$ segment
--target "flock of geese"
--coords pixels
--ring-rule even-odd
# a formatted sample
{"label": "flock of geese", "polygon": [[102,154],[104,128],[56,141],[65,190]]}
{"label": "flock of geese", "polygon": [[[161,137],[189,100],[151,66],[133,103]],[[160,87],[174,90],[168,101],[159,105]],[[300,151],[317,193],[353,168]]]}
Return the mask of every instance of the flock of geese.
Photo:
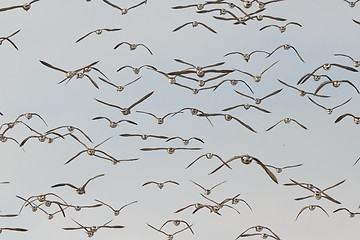
{"label": "flock of geese", "polygon": [[[135,115],[139,117],[153,119],[158,126],[175,119],[177,115],[190,112],[192,116],[203,119],[215,128],[212,118],[221,117],[227,121],[233,120],[252,134],[257,134],[257,129],[229,112],[239,108],[250,109],[271,115],[271,111],[260,106],[263,101],[277,97],[285,91],[297,91],[301,97],[307,95],[308,102],[324,110],[330,115],[334,110],[343,106],[354,100],[350,97],[332,107],[324,106],[324,101],[331,96],[325,93],[331,86],[335,88],[342,86],[353,89],[352,94],[360,94],[357,83],[348,79],[337,79],[332,76],[332,72],[345,72],[359,75],[360,60],[356,60],[355,53],[335,53],[334,55],[338,61],[330,63],[326,62],[311,69],[300,78],[296,85],[277,78],[277,82],[283,87],[262,96],[256,96],[251,85],[258,84],[266,75],[267,71],[275,71],[279,60],[274,62],[258,74],[235,68],[224,67],[226,62],[218,62],[202,66],[178,58],[174,59],[180,68],[170,71],[160,66],[154,66],[147,64],[137,67],[125,65],[118,68],[117,72],[131,69],[136,76],[142,71],[151,71],[172,86],[184,89],[195,95],[203,91],[215,92],[219,87],[229,83],[230,87],[242,83],[245,90],[234,90],[234,95],[242,103],[227,107],[218,112],[208,112],[187,106],[162,115],[141,108],[142,103],[149,101],[156,91],[151,91],[143,96],[134,96],[128,105],[122,105],[102,99],[94,98],[93,103],[120,111],[125,118],[114,120],[102,115],[93,117],[92,120],[106,122],[112,130],[122,124],[138,125],[137,121],[129,118]],[[92,157],[115,165],[121,162],[138,162],[139,158],[120,159],[114,154],[100,148],[114,137],[109,137],[98,143],[94,143],[87,131],[72,125],[62,125],[42,132],[33,126],[33,121],[39,121],[48,129],[48,125],[41,113],[32,112],[22,113],[9,122],[2,119],[12,117],[1,111],[0,142],[8,144],[15,144],[26,153],[28,143],[34,141],[52,143],[56,141],[70,141],[79,146],[79,151],[71,154],[70,158],[64,160],[64,165],[68,165],[82,156]],[[236,154],[228,159],[213,152],[199,153],[203,147],[187,147],[193,144],[205,145],[206,141],[200,136],[189,137],[139,133],[122,133],[117,136],[124,138],[157,139],[165,143],[182,144],[182,147],[151,147],[139,148],[139,151],[148,152],[164,151],[170,154],[180,151],[194,152],[193,159],[184,169],[203,164],[204,159],[211,159],[219,165],[207,174],[211,175],[227,170],[233,170],[233,163],[236,159],[246,166],[251,164],[275,184],[280,184],[276,174],[280,174],[283,170],[301,168],[304,163],[299,163],[280,167],[275,164],[248,154]],[[32,229],[20,227],[7,227],[5,218],[16,218],[29,209],[33,212],[39,211],[52,220],[57,214],[68,218],[68,209],[79,211],[83,209],[104,208],[111,210],[114,216],[118,216],[123,209],[138,202],[133,201],[120,207],[114,207],[105,201],[96,199],[94,204],[82,205],[70,204],[55,191],[60,188],[75,190],[78,195],[86,194],[86,189],[95,181],[99,182],[105,179],[105,173],[87,179],[83,184],[64,182],[57,183],[50,186],[54,191],[31,196],[15,196],[23,202],[17,211],[6,213],[0,212],[0,233],[5,231],[25,232]],[[213,14],[214,19],[236,25],[249,26],[253,20],[261,21],[286,22],[284,25],[272,24],[262,26],[258,31],[271,31],[271,28],[278,28],[281,34],[289,28],[294,31],[303,24],[279,16],[263,15],[268,9],[286,0],[273,0],[262,2],[258,0],[229,2],[224,0],[213,1],[173,6],[174,10],[192,9],[198,14]],[[94,88],[101,89],[103,84],[115,88],[117,92],[121,92],[130,85],[140,80],[142,76],[131,79],[125,84],[119,86],[106,75],[97,65],[98,61],[73,69],[67,69],[60,63],[50,63],[46,60],[38,59],[45,70],[54,71],[54,79],[60,78],[58,84],[67,84],[77,79],[87,79]],[[236,204],[241,203],[252,211],[251,205],[237,193],[220,201],[213,200],[210,196],[215,188],[220,188],[229,181],[222,181],[212,186],[188,180],[204,192],[199,194],[206,203],[194,202],[178,209],[174,209],[174,213],[191,210],[193,214],[203,211],[222,216],[222,208],[228,208],[239,214]],[[329,190],[342,185],[345,179],[324,189],[309,183],[291,179],[283,186],[293,186],[300,191],[306,191],[308,195],[295,198],[295,202],[311,198],[318,200],[325,199],[340,206],[341,202],[328,194]],[[181,219],[168,219],[159,228],[147,223],[148,228],[163,235],[170,240],[176,235],[186,231],[195,234],[197,225]],[[230,55],[240,55],[246,63],[251,62],[251,57],[256,54],[266,59],[277,54],[281,55],[280,50],[290,50],[297,61],[306,62],[300,51],[293,46],[286,43],[269,50],[255,50],[249,53],[234,51],[225,53],[223,57],[228,59]],[[99,225],[88,226],[72,218],[73,226],[62,228],[66,231],[83,230],[89,238],[101,229],[123,229],[125,225],[112,225],[113,219]],[[280,240],[280,234],[265,226],[257,225],[249,227],[234,239],[256,236]],[[147,54],[154,55],[153,51],[143,43],[132,43],[123,40],[114,46],[114,50],[125,51],[124,45],[129,47],[130,51],[143,51]],[[145,0],[126,8],[111,1],[103,0],[105,4],[120,11],[121,16],[140,8],[145,8],[149,1]],[[292,123],[303,130],[308,130],[308,124],[291,117],[286,117],[265,128],[264,133],[280,127],[282,123]],[[171,179],[164,181],[149,180],[143,183],[142,187],[150,188],[155,185],[160,191],[164,188],[181,186],[181,182]],[[0,48],[11,47],[21,51],[15,43],[21,29],[0,38]],[[27,11],[41,4],[41,0],[34,0],[28,3],[8,7],[0,5],[0,12],[21,10]],[[123,28],[100,28],[87,33],[76,40],[77,44],[93,36],[108,32],[110,37],[111,32],[120,32]],[[172,30],[173,32],[182,31],[186,26],[203,27],[212,33],[217,34],[216,30],[209,24],[197,21],[190,21],[180,25]],[[309,204],[300,209],[294,219],[296,220],[308,210],[313,211],[317,209],[330,216],[327,210],[321,204]],[[360,117],[353,113],[341,113],[334,122],[338,123],[346,118],[352,118],[355,124],[360,124]],[[359,212],[351,211],[345,207],[334,209],[333,213],[345,212],[353,219]],[[301,88],[312,80],[320,83],[312,92]],[[22,125],[24,136],[21,140],[12,135],[13,129],[20,129]],[[180,226],[179,230],[171,233],[164,230],[169,223]],[[232,79],[227,76],[233,73],[241,74],[242,79]],[[359,0],[352,2],[344,0],[353,8]],[[12,184],[8,181],[1,181],[0,185]],[[353,19],[353,23],[360,24],[359,20]],[[3,42],[9,42],[8,46]]]}

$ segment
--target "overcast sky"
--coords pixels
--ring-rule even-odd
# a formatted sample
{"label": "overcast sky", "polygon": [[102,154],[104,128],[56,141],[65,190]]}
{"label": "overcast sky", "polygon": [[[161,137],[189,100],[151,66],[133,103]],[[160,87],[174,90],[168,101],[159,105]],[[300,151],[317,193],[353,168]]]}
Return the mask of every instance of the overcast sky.
{"label": "overcast sky", "polygon": [[[139,202],[124,208],[116,218],[106,206],[78,211],[68,208],[64,219],[59,213],[50,221],[40,209],[34,213],[27,206],[16,218],[0,218],[0,227],[19,227],[28,229],[26,233],[5,231],[1,233],[4,239],[72,239],[87,238],[84,230],[64,231],[63,227],[77,227],[71,218],[86,226],[101,225],[114,218],[110,225],[124,225],[125,229],[100,229],[92,238],[105,239],[165,239],[166,236],[148,227],[146,223],[159,228],[168,219],[182,219],[193,225],[194,235],[188,230],[177,234],[175,239],[234,239],[249,227],[260,225],[269,227],[282,239],[356,239],[359,235],[357,216],[353,220],[343,211],[332,213],[341,206],[355,212],[360,204],[359,181],[360,164],[353,165],[360,155],[358,140],[358,127],[350,116],[337,123],[333,123],[341,114],[350,113],[359,116],[359,95],[353,87],[343,82],[338,89],[326,84],[318,93],[331,96],[327,98],[312,97],[316,102],[330,108],[352,98],[350,102],[328,114],[294,89],[282,85],[277,78],[294,87],[303,75],[326,63],[353,66],[350,59],[333,54],[347,54],[360,61],[359,35],[360,26],[351,20],[360,20],[360,3],[351,9],[346,1],[338,0],[299,1],[289,0],[267,5],[263,15],[286,18],[285,23],[269,19],[248,21],[246,25],[235,25],[231,22],[214,19],[220,12],[197,14],[195,7],[177,10],[172,6],[193,4],[193,1],[150,1],[124,14],[100,0],[82,1],[41,0],[32,4],[28,12],[21,8],[0,12],[0,38],[21,30],[11,38],[19,50],[5,40],[0,47],[1,90],[0,124],[13,121],[21,114],[31,112],[39,114],[46,122],[48,126],[35,116],[30,120],[22,118],[24,122],[41,133],[61,125],[74,125],[91,137],[93,144],[76,131],[76,136],[90,148],[108,138],[113,137],[98,148],[118,159],[140,158],[133,162],[124,162],[114,165],[109,161],[90,156],[84,153],[68,164],[63,164],[85,148],[69,136],[49,144],[32,138],[21,148],[11,140],[1,144],[0,182],[9,180],[10,184],[0,184],[0,214],[17,213],[24,202],[15,196],[27,197],[52,192],[58,194],[69,203],[76,205],[93,205],[97,199],[118,208],[133,201]],[[144,67],[137,75],[129,68],[116,72],[121,67],[127,65],[138,67],[149,64],[164,72],[179,71],[190,67],[173,60],[180,59],[198,67],[225,62],[214,69],[230,70],[237,69],[258,75],[273,63],[280,61],[263,74],[261,81],[256,82],[248,75],[235,71],[220,79],[207,82],[204,87],[215,85],[226,79],[244,80],[253,90],[254,94],[242,83],[233,86],[227,81],[215,91],[203,89],[196,95],[188,89],[169,84],[165,76]],[[160,126],[153,117],[135,111],[145,111],[160,116],[188,107],[200,109],[206,113],[221,113],[224,108],[246,103],[255,105],[254,101],[233,91],[260,98],[281,88],[282,92],[266,99],[258,106],[271,112],[267,113],[253,109],[237,108],[227,112],[252,127],[258,133],[253,133],[234,120],[226,122],[223,116],[210,117],[213,127],[205,118],[193,116],[188,110],[167,119]],[[243,203],[233,205],[241,214],[229,208],[220,209],[220,217],[204,208],[192,215],[193,207],[176,214],[176,210],[194,203],[213,204],[199,194],[204,192],[189,180],[210,187],[223,181],[227,182],[215,188],[209,197],[218,202],[241,193],[240,197],[248,202],[253,212]],[[212,175],[207,175],[221,164],[220,160],[202,158],[189,168],[184,169],[198,157],[207,153],[217,154],[225,161],[234,156],[248,154],[259,159],[265,164],[281,167],[303,163],[302,167],[285,169],[281,174],[270,168],[280,183],[276,185],[256,162],[246,165],[237,160],[230,163],[232,170],[224,167]],[[66,74],[42,65],[40,60],[65,70],[74,70],[99,60],[95,67],[100,70],[116,85],[123,85],[142,76],[139,80],[129,85],[121,92],[98,79],[101,74],[92,69],[88,74],[98,84],[99,90],[86,77],[59,84]],[[291,179],[301,182],[311,183],[322,189],[346,179],[344,183],[325,192],[343,204],[336,204],[326,199],[317,200],[313,197],[299,202],[293,199],[312,194],[304,188],[282,186]],[[359,74],[333,66],[329,71],[319,70],[318,74],[327,74],[334,80],[348,80],[359,88]],[[138,137],[120,137],[125,133],[151,134],[168,136],[197,137],[206,142],[192,141],[186,147],[179,139],[167,142],[163,139],[150,138],[145,141]],[[268,58],[262,53],[253,54],[247,63],[241,55],[223,56],[232,51],[248,53],[254,50],[271,51],[286,43],[295,47],[305,62],[301,61],[293,50],[280,49]],[[130,115],[125,116],[117,109],[96,102],[94,98],[126,108],[153,90],[152,96],[133,108]],[[106,175],[90,182],[84,195],[79,195],[69,187],[50,188],[56,183],[71,183],[78,187],[99,173]],[[4,135],[15,138],[19,142],[35,133],[19,123]],[[164,151],[141,151],[140,148],[156,148],[181,147],[202,148],[194,151],[177,150],[171,155]],[[134,121],[137,125],[121,122],[117,128],[110,128],[107,120],[91,120],[99,115],[117,121],[123,119]],[[190,25],[172,33],[176,27],[195,20],[201,22],[215,30],[216,34],[201,26],[194,28]],[[316,82],[311,78],[298,88],[312,92],[326,79]],[[261,27],[271,24],[283,25],[288,22],[297,22],[303,26],[289,25],[283,34],[273,26],[260,31]],[[323,206],[330,218],[319,209],[311,212],[307,209],[294,221],[301,208],[312,204]],[[177,181],[179,185],[166,184],[161,190],[154,185],[141,186],[151,180],[160,182],[168,180]],[[121,31],[94,33],[77,43],[77,39],[99,28],[121,28]],[[141,46],[131,52],[128,45],[115,46],[123,41],[145,44],[154,55]],[[303,129],[294,122],[280,123],[270,131],[265,130],[286,117],[295,119],[308,129]],[[193,88],[200,88],[195,81],[178,77],[176,82]],[[0,8],[24,3],[19,1],[1,0]],[[138,2],[112,0],[120,7],[130,7]],[[166,225],[163,230],[169,234],[179,230],[182,226]],[[236,13],[225,5],[208,5],[204,9],[225,8]],[[51,212],[59,210],[55,205],[44,210]],[[255,2],[248,12],[259,10]],[[208,72],[203,79],[217,76]],[[65,134],[66,130],[58,130],[58,134]],[[242,7],[242,3],[238,0],[233,2]]]}

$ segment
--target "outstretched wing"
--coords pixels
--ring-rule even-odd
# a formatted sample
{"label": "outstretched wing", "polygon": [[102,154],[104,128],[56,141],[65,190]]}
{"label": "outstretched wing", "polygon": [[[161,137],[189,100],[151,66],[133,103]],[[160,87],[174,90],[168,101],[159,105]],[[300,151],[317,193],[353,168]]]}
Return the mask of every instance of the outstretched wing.
{"label": "outstretched wing", "polygon": [[340,121],[347,116],[350,116],[354,118],[356,117],[354,115],[349,113],[346,113],[338,117],[335,121],[335,123],[339,122]]}
{"label": "outstretched wing", "polygon": [[67,183],[59,183],[61,184],[56,184],[51,186],[51,188],[59,187],[68,186],[72,188],[77,189],[77,187],[71,184]]}
{"label": "outstretched wing", "polygon": [[96,31],[95,29],[94,31],[92,31],[88,33],[81,37],[77,40],[76,41],[75,43],[78,43],[79,42],[88,36]]}
{"label": "outstretched wing", "polygon": [[1,7],[0,12],[9,10],[17,8],[22,8],[22,5],[17,5],[15,6],[8,7],[2,8]]}
{"label": "outstretched wing", "polygon": [[253,160],[257,162],[265,171],[274,182],[278,184],[278,181],[276,177],[262,162],[258,159],[253,157]]}
{"label": "outstretched wing", "polygon": [[309,208],[309,206],[306,206],[302,208],[297,215],[295,220],[297,220],[300,215],[305,209]]}
{"label": "outstretched wing", "polygon": [[278,122],[267,129],[265,130],[267,131],[271,130],[273,128],[283,121],[283,119],[279,121]]}
{"label": "outstretched wing", "polygon": [[267,98],[277,94],[282,91],[282,87],[281,89],[275,91],[269,94],[262,98],[260,99],[263,100]]}
{"label": "outstretched wing", "polygon": [[135,8],[143,4],[146,4],[147,2],[147,0],[143,1],[139,3],[128,8],[128,10]]}
{"label": "outstretched wing", "polygon": [[203,26],[209,30],[214,33],[217,33],[215,30],[203,23],[199,22],[198,24],[202,25]]}
{"label": "outstretched wing", "polygon": [[269,25],[267,25],[259,29],[259,31],[261,31],[267,28],[272,27],[276,27],[281,28],[277,25],[273,24]]}
{"label": "outstretched wing", "polygon": [[85,188],[88,183],[93,180],[97,178],[106,175],[104,174],[100,174],[96,176],[91,178],[88,180],[87,181],[82,187],[83,188]]}
{"label": "outstretched wing", "polygon": [[177,27],[172,31],[175,32],[179,30],[187,25],[192,24],[192,22],[188,22],[186,23],[181,25]]}
{"label": "outstretched wing", "polygon": [[145,45],[143,44],[138,44],[139,46],[143,46],[144,47],[148,50],[151,55],[153,55],[152,51]]}
{"label": "outstretched wing", "polygon": [[44,61],[40,60],[39,59],[40,63],[41,63],[46,66],[55,70],[61,71],[62,72],[66,73],[68,72],[64,70],[54,66]]}
{"label": "outstretched wing", "polygon": [[152,92],[151,92],[147,94],[143,97],[131,105],[128,109],[129,110],[135,106],[142,102],[152,95],[154,92],[153,90]]}
{"label": "outstretched wing", "polygon": [[130,46],[131,44],[128,42],[126,42],[124,41],[119,43],[113,48],[116,49],[123,44],[126,44]]}
{"label": "outstretched wing", "polygon": [[111,107],[119,108],[118,109],[122,110],[125,109],[116,105],[110,104],[95,98],[96,101]]}
{"label": "outstretched wing", "polygon": [[295,122],[304,129],[308,130],[307,129],[307,127],[300,123],[296,120],[294,119],[290,119]]}

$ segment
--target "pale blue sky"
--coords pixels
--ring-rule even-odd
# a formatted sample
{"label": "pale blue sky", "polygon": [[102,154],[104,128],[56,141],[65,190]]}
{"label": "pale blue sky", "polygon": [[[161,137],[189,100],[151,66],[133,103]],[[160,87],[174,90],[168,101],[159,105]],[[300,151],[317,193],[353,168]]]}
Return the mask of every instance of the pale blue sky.
{"label": "pale blue sky", "polygon": [[[18,51],[5,41],[0,47],[0,61],[2,80],[0,123],[12,121],[21,113],[36,112],[46,120],[48,128],[38,119],[25,120],[29,125],[40,132],[62,125],[74,125],[85,131],[96,144],[111,136],[110,140],[98,148],[120,159],[139,158],[137,162],[121,163],[114,166],[109,162],[83,154],[68,165],[63,164],[84,147],[70,138],[49,144],[32,139],[24,145],[25,153],[11,141],[0,145],[1,156],[0,181],[11,181],[6,185],[0,185],[0,214],[18,212],[22,203],[15,195],[24,197],[54,191],[73,204],[94,204],[97,199],[118,207],[133,201],[139,202],[126,208],[116,217],[105,207],[77,212],[68,208],[66,219],[58,215],[50,222],[40,211],[33,213],[27,208],[18,217],[0,219],[0,227],[21,227],[29,229],[27,233],[2,232],[3,239],[72,239],[87,238],[84,231],[64,231],[62,227],[76,227],[70,217],[85,225],[101,225],[112,218],[114,225],[125,225],[125,229],[100,229],[93,239],[165,239],[165,236],[148,227],[146,222],[158,228],[168,219],[182,219],[193,224],[194,236],[188,230],[177,235],[175,239],[234,239],[249,226],[262,225],[269,227],[283,239],[356,239],[359,235],[357,216],[351,220],[345,212],[332,213],[336,208],[345,207],[356,212],[360,202],[358,165],[352,166],[360,155],[358,144],[358,128],[349,117],[336,124],[334,119],[347,112],[358,116],[359,95],[346,83],[335,89],[328,85],[319,92],[332,96],[328,99],[314,99],[330,108],[352,97],[351,101],[330,115],[293,90],[281,85],[277,78],[294,86],[300,77],[326,62],[352,65],[348,59],[334,56],[335,53],[344,53],[360,59],[359,37],[360,26],[352,22],[353,18],[360,19],[360,4],[351,9],[346,2],[341,0],[298,1],[290,0],[269,5],[263,14],[287,18],[300,23],[304,27],[290,26],[284,34],[273,28],[258,31],[261,27],[275,22],[267,19],[261,22],[251,21],[246,27],[214,19],[212,14],[196,14],[194,9],[172,10],[172,6],[190,4],[194,1],[151,1],[124,14],[101,1],[48,1],[42,0],[33,4],[28,12],[18,9],[0,13],[0,36],[6,36],[21,29],[12,39],[18,47]],[[166,119],[163,125],[157,125],[154,118],[135,112],[140,110],[162,115],[187,107],[194,107],[210,113],[219,113],[222,109],[238,104],[253,102],[235,93],[233,89],[248,94],[252,94],[242,85],[231,86],[228,82],[214,92],[210,90],[194,95],[189,90],[170,85],[164,76],[144,68],[137,76],[129,69],[115,72],[120,66],[150,64],[162,71],[169,72],[184,69],[185,65],[175,62],[175,57],[200,66],[226,61],[222,68],[231,69],[235,68],[257,74],[279,59],[278,64],[265,73],[259,84],[240,72],[229,73],[228,78],[246,80],[259,98],[282,87],[283,91],[260,104],[272,114],[239,108],[228,112],[253,127],[258,133],[252,133],[234,121],[227,122],[221,117],[211,118],[214,128],[205,119],[194,117],[188,111]],[[244,165],[239,161],[231,162],[232,170],[224,168],[209,177],[208,173],[220,164],[215,160],[201,159],[189,169],[184,168],[199,156],[208,152],[216,153],[227,160],[236,155],[249,154],[268,164],[282,166],[303,163],[303,167],[285,170],[277,175],[279,182],[277,186],[257,164]],[[219,202],[238,193],[252,206],[253,213],[243,204],[233,205],[241,214],[226,208],[221,210],[222,217],[203,209],[192,216],[190,209],[174,215],[176,210],[192,203],[200,202],[210,204],[200,196],[201,190],[189,179],[209,187],[224,180],[228,181],[214,190],[210,197]],[[73,79],[66,85],[56,83],[64,78],[64,74],[43,66],[39,59],[64,69],[77,69],[98,60],[97,67],[115,83],[124,84],[142,75],[140,80],[119,92],[97,79],[97,72],[89,72],[101,89],[95,89],[88,79]],[[188,147],[202,147],[200,151],[177,151],[171,156],[164,151],[142,152],[141,147],[184,147],[181,142],[166,142],[160,139],[123,138],[120,133],[134,133],[203,138],[205,144],[191,142]],[[325,199],[293,200],[309,193],[305,189],[283,186],[290,178],[303,182],[309,182],[323,189],[345,179],[345,184],[326,192],[343,203],[339,206]],[[301,62],[294,52],[281,49],[267,59],[262,54],[254,55],[247,64],[240,55],[222,56],[231,51],[250,52],[254,50],[271,51],[285,42],[295,46],[306,62]],[[125,107],[153,90],[153,95],[133,109],[131,115],[123,116],[119,111],[96,102],[94,98]],[[51,185],[65,181],[79,186],[89,178],[102,173],[106,175],[89,183],[86,195],[79,196],[71,188],[51,189]],[[320,72],[338,80],[349,79],[359,88],[359,74],[335,68]],[[122,124],[112,130],[105,121],[91,121],[95,116],[106,116],[113,120],[130,119],[137,122],[137,126]],[[187,26],[173,34],[172,29],[194,19],[203,22],[219,32],[215,35],[204,28]],[[307,131],[293,124],[280,124],[269,132],[264,131],[284,117],[294,118],[308,127]],[[123,41],[146,44],[154,55],[141,48],[131,51],[124,46],[114,50],[115,45]],[[23,126],[19,125],[6,133],[20,141],[32,133]],[[304,211],[296,222],[295,218],[300,209],[309,204],[319,204],[330,214],[329,218],[317,209],[313,212]],[[160,181],[175,180],[181,185],[167,185],[161,190],[151,185],[144,187],[140,185],[150,180]],[[123,28],[117,32],[103,32],[100,36],[93,34],[76,44],[78,38],[98,28]],[[299,88],[313,92],[320,83],[310,79]],[[18,1],[1,0],[0,8],[23,3]],[[197,88],[196,83],[180,78],[179,83]],[[133,6],[133,1],[112,1],[118,5]],[[170,225],[164,230],[170,233],[180,229]],[[258,10],[255,4],[250,11]]]}

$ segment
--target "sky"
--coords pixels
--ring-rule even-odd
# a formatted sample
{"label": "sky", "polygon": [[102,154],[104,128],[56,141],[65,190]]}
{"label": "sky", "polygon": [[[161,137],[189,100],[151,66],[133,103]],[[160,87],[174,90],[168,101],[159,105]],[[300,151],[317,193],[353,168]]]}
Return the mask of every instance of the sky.
{"label": "sky", "polygon": [[[134,201],[138,202],[125,208],[116,217],[106,206],[78,211],[67,209],[65,218],[58,214],[50,221],[41,211],[33,213],[30,208],[23,209],[19,216],[12,218],[0,218],[0,227],[13,227],[26,228],[27,232],[2,231],[3,239],[72,239],[87,238],[84,230],[64,231],[64,227],[78,227],[71,218],[86,226],[101,225],[113,219],[109,225],[124,225],[124,229],[100,229],[92,239],[165,239],[165,235],[147,226],[147,223],[158,228],[169,219],[180,219],[192,224],[194,235],[188,230],[175,235],[175,239],[234,239],[249,227],[260,225],[269,227],[282,239],[355,239],[359,234],[357,217],[349,218],[346,212],[332,212],[342,206],[356,212],[360,203],[358,164],[353,166],[360,155],[358,144],[358,127],[349,116],[334,124],[339,115],[350,113],[358,117],[359,94],[346,82],[337,88],[327,85],[318,92],[332,97],[312,99],[327,107],[333,107],[351,98],[350,102],[338,108],[330,115],[294,90],[279,83],[277,78],[294,87],[303,75],[326,63],[353,66],[348,58],[333,55],[346,54],[360,60],[359,36],[360,26],[351,20],[360,18],[360,5],[350,8],[347,2],[340,0],[299,1],[289,0],[267,5],[264,15],[286,18],[287,22],[299,22],[302,26],[289,25],[284,33],[272,27],[259,31],[264,25],[284,23],[269,19],[249,21],[247,25],[235,25],[231,22],[214,19],[219,13],[198,14],[194,8],[172,10],[172,6],[193,4],[193,1],[150,1],[124,14],[100,0],[80,1],[41,0],[32,4],[29,12],[19,8],[0,13],[0,36],[7,36],[20,29],[11,39],[19,50],[5,41],[0,45],[1,87],[0,124],[13,121],[21,114],[30,112],[39,114],[46,122],[47,126],[38,118],[22,119],[25,123],[42,133],[62,125],[74,125],[91,137],[93,144],[89,142],[79,133],[74,133],[90,148],[110,137],[108,141],[97,148],[118,159],[140,158],[138,161],[113,164],[109,161],[92,157],[84,153],[68,164],[63,164],[85,148],[69,136],[49,144],[31,138],[22,148],[10,140],[0,144],[0,182],[9,180],[10,184],[0,184],[0,214],[11,214],[19,211],[23,203],[16,195],[26,198],[50,192],[58,194],[69,203],[76,205],[93,205],[96,198],[117,208]],[[247,75],[236,70],[222,79],[244,80],[253,90],[254,94],[242,83],[232,86],[228,81],[215,90],[202,90],[196,95],[188,89],[169,84],[167,78],[156,72],[143,67],[138,75],[128,68],[117,72],[120,67],[127,65],[138,67],[148,63],[163,72],[179,71],[189,67],[174,60],[179,59],[197,66],[204,66],[222,62],[226,62],[214,69],[237,69],[257,75],[275,62],[280,61],[263,74],[261,81],[257,82]],[[210,117],[213,126],[203,117],[192,116],[188,111],[166,118],[163,124],[157,124],[154,118],[135,111],[145,111],[160,116],[188,107],[199,109],[206,113],[224,113],[222,109],[245,103],[256,105],[252,100],[238,94],[233,90],[256,97],[262,97],[282,88],[280,93],[266,99],[258,106],[272,112],[266,113],[253,109],[237,108],[227,112],[252,127],[256,133],[250,131],[235,121],[226,121],[222,116]],[[209,187],[226,180],[208,196],[218,202],[238,194],[252,207],[253,212],[243,204],[233,205],[241,214],[229,208],[220,209],[221,217],[203,208],[192,215],[193,207],[178,213],[174,211],[194,203],[212,204],[199,194],[204,192],[189,180]],[[248,154],[267,164],[280,167],[302,163],[302,167],[286,169],[279,173],[271,169],[280,184],[275,184],[258,164],[243,165],[239,160],[229,163],[232,169],[222,168],[212,175],[208,174],[220,165],[220,160],[202,158],[189,168],[185,168],[198,157],[207,153],[217,154],[225,161],[235,156]],[[123,85],[141,76],[139,80],[119,91],[98,79],[101,75],[92,69],[89,74],[98,85],[98,90],[86,77],[59,84],[66,74],[41,65],[40,60],[66,70],[74,70],[99,60],[95,66],[117,85]],[[312,198],[300,201],[293,200],[312,193],[298,186],[289,187],[283,186],[291,180],[313,184],[322,189],[346,179],[343,184],[326,192],[343,204],[336,204],[323,198],[319,200]],[[319,74],[327,74],[334,80],[349,80],[358,88],[359,74],[333,66],[329,71],[319,70]],[[301,61],[292,50],[279,49],[267,59],[263,53],[253,54],[249,62],[245,62],[241,55],[223,55],[235,51],[248,53],[255,50],[271,51],[286,43],[295,47],[305,62]],[[134,133],[201,138],[204,142],[192,141],[185,147],[181,141],[174,140],[169,142],[157,138],[122,137],[118,135]],[[5,133],[19,142],[34,134],[23,125],[19,124]],[[99,103],[96,99],[126,108],[153,90],[152,95],[131,110],[131,115],[124,116],[118,109]],[[89,183],[83,196],[68,187],[50,188],[57,183],[70,183],[78,187],[98,174],[106,174]],[[104,120],[91,120],[99,115],[115,120],[125,119],[133,121],[138,125],[121,123],[114,129]],[[201,150],[176,150],[174,154],[168,154],[165,150],[141,152],[140,148],[190,147]],[[316,82],[311,78],[297,87],[313,93],[323,80]],[[216,34],[201,26],[194,28],[189,25],[173,33],[176,27],[195,20],[204,23],[215,30]],[[76,44],[77,39],[98,28],[121,28],[121,31],[104,32],[100,35],[92,34]],[[123,41],[145,44],[154,55],[141,46],[130,52],[128,45],[115,46]],[[303,211],[296,222],[295,219],[300,210],[307,205],[320,205],[328,212],[329,218],[320,209]],[[166,184],[161,190],[154,185],[141,186],[148,181],[164,182],[168,180],[176,181],[180,185]],[[280,123],[270,131],[265,130],[286,117],[295,119],[308,128],[304,130],[294,122]],[[177,82],[192,88],[200,88],[195,81],[177,77]],[[19,1],[1,0],[0,8],[24,3]],[[183,228],[168,224],[162,230],[171,234]],[[121,8],[135,5],[133,1],[114,1]],[[217,84],[222,80],[218,79],[206,83],[205,87]],[[258,9],[255,3],[245,11],[254,12]],[[56,205],[44,210],[57,211]],[[209,72],[204,78],[217,76]],[[238,0],[232,2],[242,7],[242,3]],[[255,240],[262,236],[247,237]]]}

